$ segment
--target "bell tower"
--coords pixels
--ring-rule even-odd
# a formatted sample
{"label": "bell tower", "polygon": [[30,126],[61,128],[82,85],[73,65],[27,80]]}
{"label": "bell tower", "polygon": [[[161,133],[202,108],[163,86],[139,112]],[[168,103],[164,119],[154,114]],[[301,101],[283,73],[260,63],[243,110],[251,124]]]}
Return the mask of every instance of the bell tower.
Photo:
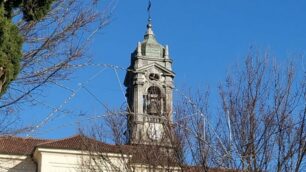
{"label": "bell tower", "polygon": [[172,60],[170,59],[168,45],[164,46],[158,43],[153,32],[151,20],[150,18],[147,25],[147,30],[144,36],[144,40],[138,43],[137,47],[131,55],[131,62],[126,75],[124,83],[126,87],[126,96],[128,103],[128,116],[129,144],[156,144],[168,146],[171,146],[171,137],[172,109],[173,96],[172,95],[174,86],[173,83],[174,73],[172,70]]}

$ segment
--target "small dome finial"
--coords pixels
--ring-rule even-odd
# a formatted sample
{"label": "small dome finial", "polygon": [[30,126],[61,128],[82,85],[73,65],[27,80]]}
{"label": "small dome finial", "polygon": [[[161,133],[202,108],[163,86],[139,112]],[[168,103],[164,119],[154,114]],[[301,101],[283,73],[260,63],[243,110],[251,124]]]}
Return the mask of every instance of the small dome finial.
{"label": "small dome finial", "polygon": [[151,16],[148,20],[147,29],[146,35],[154,35],[152,28],[152,21]]}
{"label": "small dome finial", "polygon": [[147,29],[151,28],[152,30],[152,21],[151,16],[148,20]]}

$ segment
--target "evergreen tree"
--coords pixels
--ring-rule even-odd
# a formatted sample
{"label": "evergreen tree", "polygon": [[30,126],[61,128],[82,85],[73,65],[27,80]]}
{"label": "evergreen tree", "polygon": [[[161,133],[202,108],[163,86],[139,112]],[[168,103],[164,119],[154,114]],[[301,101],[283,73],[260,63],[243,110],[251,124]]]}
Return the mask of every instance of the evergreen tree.
{"label": "evergreen tree", "polygon": [[5,92],[10,82],[14,80],[19,72],[20,68],[20,60],[22,57],[22,49],[23,39],[21,35],[17,26],[13,22],[12,16],[14,10],[19,10],[22,12],[23,18],[26,22],[36,21],[42,19],[46,15],[50,8],[53,1],[55,0],[4,0],[0,0],[0,97]]}

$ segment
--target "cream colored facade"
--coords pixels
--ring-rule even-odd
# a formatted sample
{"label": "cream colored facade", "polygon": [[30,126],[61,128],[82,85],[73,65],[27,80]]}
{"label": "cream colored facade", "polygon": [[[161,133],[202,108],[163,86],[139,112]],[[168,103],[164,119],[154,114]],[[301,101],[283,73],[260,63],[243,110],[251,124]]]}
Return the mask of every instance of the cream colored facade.
{"label": "cream colored facade", "polygon": [[[127,160],[126,156],[121,156],[123,155],[117,154],[105,153],[104,155],[92,155],[91,153],[87,152],[71,150],[54,149],[38,148],[34,154],[34,158],[37,163],[38,168],[38,172],[78,172],[101,171],[124,171]],[[94,156],[97,156],[96,160],[94,160]],[[102,156],[105,158],[100,158]]]}
{"label": "cream colored facade", "polygon": [[0,172],[95,172],[93,171],[120,172],[130,171],[137,172],[151,172],[154,168],[154,172],[167,172],[165,171],[178,172],[182,170],[178,167],[163,167],[161,166],[153,167],[143,164],[129,164],[129,160],[131,159],[131,156],[120,154],[109,153],[101,154],[97,154],[93,155],[92,153],[74,150],[51,149],[43,148],[37,148],[34,153],[33,157],[29,156],[19,155],[0,155]]}
{"label": "cream colored facade", "polygon": [[0,153],[0,172],[36,172],[36,165],[34,161],[33,161],[31,157],[22,155],[1,155]]}
{"label": "cream colored facade", "polygon": [[[41,148],[37,148],[34,153],[33,157],[21,155],[0,155],[0,172],[81,172],[104,171],[128,171],[126,166],[128,158],[126,155],[106,153],[102,155],[99,154],[93,155],[87,152],[73,150],[51,149]],[[93,156],[97,156],[96,160],[93,160]]]}

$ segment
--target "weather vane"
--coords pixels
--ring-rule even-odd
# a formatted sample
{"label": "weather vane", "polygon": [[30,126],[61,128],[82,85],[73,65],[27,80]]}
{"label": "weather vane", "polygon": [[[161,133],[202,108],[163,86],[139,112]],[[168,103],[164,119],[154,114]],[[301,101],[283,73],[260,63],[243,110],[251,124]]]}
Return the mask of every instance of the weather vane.
{"label": "weather vane", "polygon": [[151,0],[149,0],[147,9],[148,13],[148,19],[150,22],[151,18],[151,4],[152,6]]}

